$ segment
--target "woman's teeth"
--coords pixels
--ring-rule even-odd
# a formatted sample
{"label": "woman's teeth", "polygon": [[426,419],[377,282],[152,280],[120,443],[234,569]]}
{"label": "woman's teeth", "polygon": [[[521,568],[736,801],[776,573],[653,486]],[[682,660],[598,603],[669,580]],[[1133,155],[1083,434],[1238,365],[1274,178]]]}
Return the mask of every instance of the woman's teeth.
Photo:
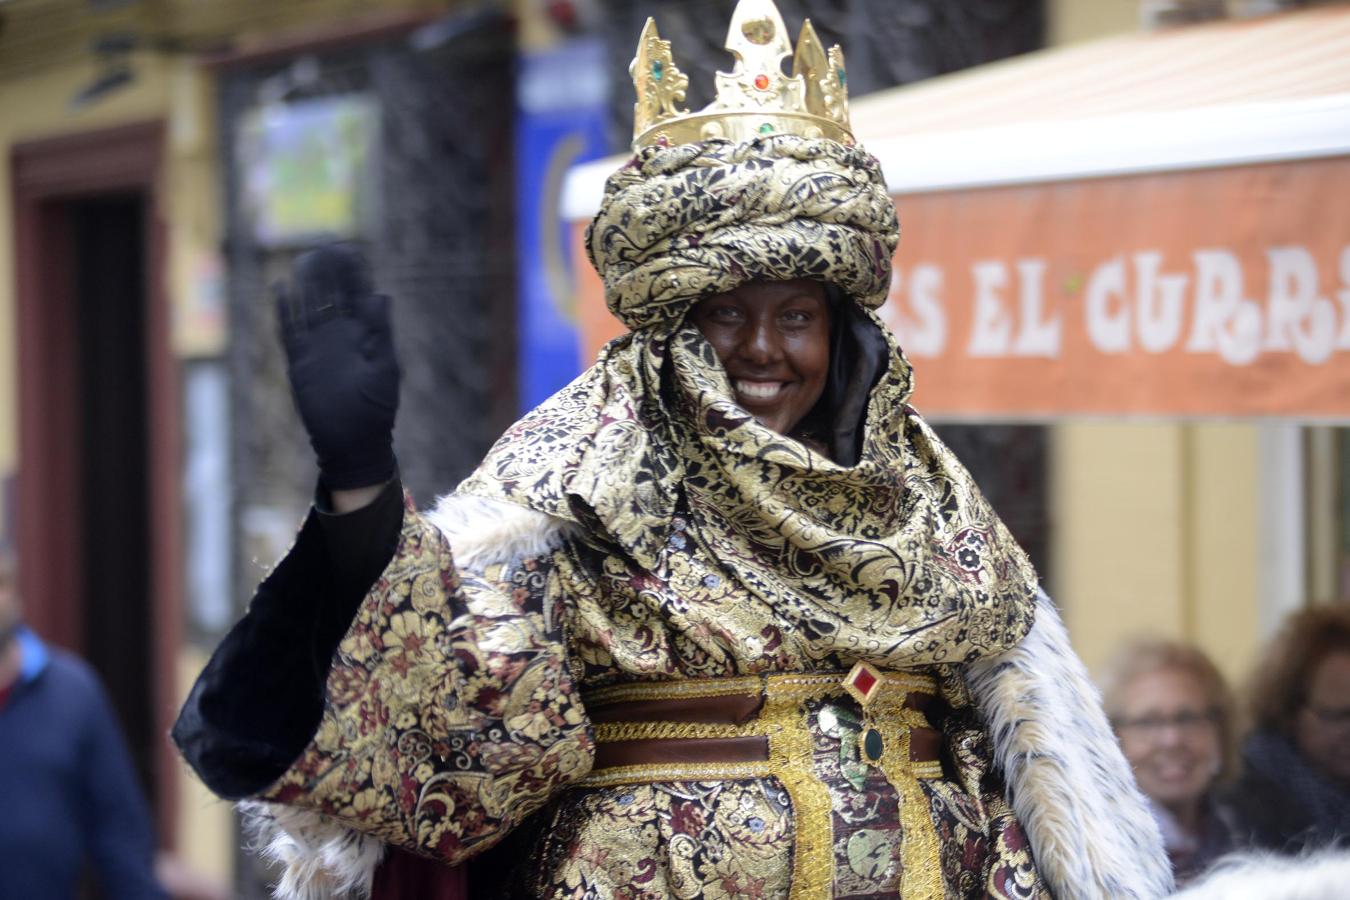
{"label": "woman's teeth", "polygon": [[738,394],[748,399],[759,400],[769,400],[774,398],[784,386],[782,382],[757,382],[738,380],[733,383]]}

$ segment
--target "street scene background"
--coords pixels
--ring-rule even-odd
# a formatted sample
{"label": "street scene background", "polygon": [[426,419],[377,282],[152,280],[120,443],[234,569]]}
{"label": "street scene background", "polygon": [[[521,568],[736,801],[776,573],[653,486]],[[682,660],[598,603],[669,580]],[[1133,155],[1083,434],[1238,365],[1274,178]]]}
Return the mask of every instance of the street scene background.
{"label": "street scene background", "polygon": [[[395,442],[403,482],[423,506],[455,487],[508,424],[573,379],[623,327],[609,315],[580,241],[607,174],[625,161],[634,113],[628,66],[643,22],[652,14],[690,81],[689,108],[709,102],[714,72],[732,65],[722,43],[733,0],[299,0],[0,0],[0,544],[26,624],[47,643],[85,658],[104,685],[154,821],[161,879],[176,897],[265,897],[269,873],[244,846],[233,809],[192,779],[166,735],[195,674],[293,536],[315,493],[315,463],[290,399],[269,291],[302,251],[336,239],[357,242],[371,260],[378,289],[394,298],[394,331],[405,374]],[[1125,643],[1144,634],[1188,643],[1207,653],[1240,696],[1281,623],[1300,610],[1350,603],[1350,203],[1350,4],[1259,0],[781,0],[791,33],[809,16],[825,43],[845,47],[855,133],[885,169],[903,229],[890,299],[881,312],[916,368],[914,403],[968,467],[1032,559],[1090,670],[1100,675]]]}

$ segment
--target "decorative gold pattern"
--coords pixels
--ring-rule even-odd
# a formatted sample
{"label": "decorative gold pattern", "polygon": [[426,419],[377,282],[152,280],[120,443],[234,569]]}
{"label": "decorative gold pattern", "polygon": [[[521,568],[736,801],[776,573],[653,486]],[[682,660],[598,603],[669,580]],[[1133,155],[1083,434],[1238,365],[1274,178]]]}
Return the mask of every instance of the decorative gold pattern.
{"label": "decorative gold pattern", "polygon": [[598,723],[594,727],[597,742],[607,742],[654,739],[679,739],[736,737],[755,734],[754,730],[748,726],[719,723],[669,722],[651,722]]}
{"label": "decorative gold pattern", "polygon": [[383,840],[454,863],[496,842],[566,784],[588,773],[595,753],[587,722],[564,664],[560,633],[544,624],[558,618],[544,614],[551,581],[536,559],[508,571],[499,566],[483,577],[459,576],[442,533],[416,513],[408,499],[397,555],[363,602],[336,653],[327,682],[324,714],[312,741],[295,764],[263,795],[264,799],[311,808]]}
{"label": "decorative gold pattern", "polygon": [[[887,670],[971,659],[1012,647],[1031,626],[1035,572],[965,472],[905,402],[909,371],[899,354],[872,393],[862,463],[847,469],[761,425],[730,399],[731,389],[710,345],[692,325],[674,334],[661,351],[646,332],[611,348],[598,366],[510,430],[461,490],[518,502],[564,518],[574,517],[615,544],[561,555],[556,562],[570,596],[568,630],[586,682],[744,675],[749,671],[839,671],[861,659]],[[634,409],[632,396],[659,395],[661,357],[670,359],[668,382],[679,400],[668,409]]]}
{"label": "decorative gold pattern", "polygon": [[[764,763],[681,763],[614,767],[593,771],[578,787],[595,787],[637,782],[687,781],[768,776],[779,780],[791,798],[795,831],[790,898],[829,897],[833,880],[830,792],[812,766],[812,738],[805,703],[810,700],[853,694],[856,690],[836,672],[615,685],[585,694],[590,704],[721,696],[763,691],[764,705],[757,718],[743,725],[678,722],[634,722],[597,724],[596,739],[601,742],[655,738],[693,738],[763,736],[769,739],[769,759]],[[886,751],[877,765],[900,796],[906,897],[929,898],[942,884],[936,836],[917,777],[942,777],[940,763],[914,764],[909,761],[909,727],[931,727],[922,713],[904,706],[909,692],[937,693],[933,677],[913,672],[876,672],[877,681],[867,696],[866,722],[887,734]]]}
{"label": "decorative gold pattern", "polygon": [[896,212],[877,161],[864,150],[830,141],[780,135],[731,144],[721,141],[645,148],[607,180],[601,209],[588,228],[585,248],[603,281],[608,308],[631,329],[659,326],[666,333],[679,323],[701,296],[735,288],[746,281],[811,277],[836,285],[856,303],[873,308],[885,302],[890,286],[891,260],[900,234]]}
{"label": "decorative gold pattern", "polygon": [[710,679],[692,678],[668,681],[625,682],[596,689],[583,690],[583,702],[589,707],[625,702],[757,694],[761,691],[764,679],[760,676],[741,676]]}
{"label": "decorative gold pattern", "polygon": [[723,780],[770,776],[771,772],[769,761],[761,762],[696,763],[692,762],[615,766],[594,770],[574,784],[575,788],[610,787],[628,784]]}
{"label": "decorative gold pattern", "polygon": [[850,146],[854,141],[848,115],[846,82],[842,76],[842,53],[836,46],[827,55],[810,21],[806,20],[800,33],[790,78],[782,75],[781,60],[791,53],[785,24],[773,0],[741,0],[732,14],[725,45],[737,60],[732,73],[716,73],[717,98],[701,111],[691,113],[674,106],[685,97],[688,80],[682,73],[675,81],[670,42],[659,39],[654,19],[646,21],[630,71],[636,91],[633,149],[660,144],[680,144],[715,139],[738,142],[772,134],[788,134],[811,138],[824,138]]}
{"label": "decorative gold pattern", "polygon": [[830,683],[806,676],[784,676],[766,685],[766,699],[759,721],[763,723],[770,741],[770,771],[784,786],[792,800],[795,830],[790,900],[830,897],[832,893],[834,862],[832,856],[831,798],[827,787],[815,774],[810,764],[812,753],[812,735],[807,726],[803,704],[811,697],[825,695],[838,690],[837,675]]}
{"label": "decorative gold pattern", "polygon": [[899,727],[886,728],[887,712],[870,706],[864,713],[864,722],[889,733],[878,766],[899,795],[903,839],[901,847],[903,869],[899,895],[907,900],[939,900],[943,895],[943,882],[939,859],[939,841],[929,813],[930,804],[919,783],[919,778],[940,778],[942,774],[940,762],[917,765],[910,760],[911,727],[930,727],[925,716],[914,710],[904,709],[898,710]]}
{"label": "decorative gold pattern", "polygon": [[635,105],[635,129],[646,131],[653,123],[666,118],[686,113],[676,105],[684,101],[688,85],[688,77],[674,64],[669,41],[661,40],[654,20],[649,17],[640,37],[637,54],[630,66],[630,74],[638,88],[639,101]]}

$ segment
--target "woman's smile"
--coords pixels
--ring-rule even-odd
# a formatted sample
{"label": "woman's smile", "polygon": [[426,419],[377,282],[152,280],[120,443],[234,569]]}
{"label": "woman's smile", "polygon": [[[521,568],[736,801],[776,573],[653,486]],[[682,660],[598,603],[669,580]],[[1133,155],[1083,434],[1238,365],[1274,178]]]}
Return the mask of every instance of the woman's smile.
{"label": "woman's smile", "polygon": [[775,400],[778,396],[788,385],[781,381],[768,381],[744,379],[733,379],[733,386],[738,400],[742,401],[742,405],[753,405]]}
{"label": "woman's smile", "polygon": [[823,392],[829,368],[831,323],[829,306],[824,285],[808,278],[777,282],[750,282],[728,292],[705,297],[693,310],[692,320],[712,345],[730,381],[735,401],[764,425],[782,434],[790,434],[813,408]]}

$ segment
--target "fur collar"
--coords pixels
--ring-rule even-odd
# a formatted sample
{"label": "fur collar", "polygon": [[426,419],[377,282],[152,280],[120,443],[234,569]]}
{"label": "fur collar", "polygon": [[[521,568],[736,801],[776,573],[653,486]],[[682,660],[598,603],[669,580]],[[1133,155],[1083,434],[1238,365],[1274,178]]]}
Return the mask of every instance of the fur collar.
{"label": "fur collar", "polygon": [[[1087,672],[1070,648],[1067,633],[1050,599],[1039,592],[1035,625],[1025,639],[1009,652],[970,665],[967,676],[976,702],[989,726],[996,763],[1004,772],[1012,807],[1027,830],[1039,870],[1055,896],[1064,900],[1150,900],[1168,895],[1173,881],[1158,831],[1115,740]],[[280,900],[300,900],[369,895],[371,880],[385,848],[377,839],[362,836],[317,813],[259,803],[240,804],[262,854],[286,868],[273,893]],[[513,504],[454,493],[442,499],[428,516],[449,540],[458,566],[470,571],[539,554],[558,546],[578,526]]]}
{"label": "fur collar", "polygon": [[989,727],[996,765],[1003,771],[1011,805],[1027,832],[1039,870],[1055,897],[1065,900],[1148,900],[1168,895],[1173,881],[1160,834],[1106,718],[1098,692],[1071,646],[1061,619],[1046,593],[1039,591],[1035,625],[1018,646],[1003,654],[978,661],[968,666],[968,683]]}
{"label": "fur collar", "polygon": [[1176,894],[1176,900],[1331,900],[1345,895],[1346,887],[1350,882],[1350,851],[1331,849],[1303,855],[1279,855],[1271,853],[1243,853],[1231,855],[1219,861],[1201,880]]}

